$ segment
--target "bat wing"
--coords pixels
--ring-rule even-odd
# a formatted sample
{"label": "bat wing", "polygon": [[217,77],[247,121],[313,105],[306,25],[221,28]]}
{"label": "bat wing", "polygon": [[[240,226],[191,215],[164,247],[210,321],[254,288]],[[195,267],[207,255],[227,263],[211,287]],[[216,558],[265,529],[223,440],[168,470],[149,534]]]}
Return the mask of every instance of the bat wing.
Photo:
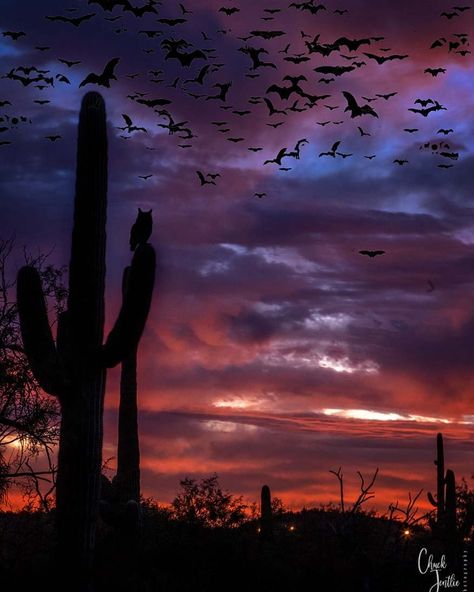
{"label": "bat wing", "polygon": [[359,107],[353,95],[350,93],[346,91],[342,91],[342,93],[346,100],[348,104],[348,108],[353,111],[354,109],[358,109]]}
{"label": "bat wing", "polygon": [[120,58],[113,58],[113,59],[109,61],[105,67],[103,72],[102,77],[110,81],[110,79],[115,79],[114,70],[120,60]]}
{"label": "bat wing", "polygon": [[90,73],[80,84],[79,87],[85,86],[87,84],[97,84],[99,83],[101,79],[98,75],[94,73]]}

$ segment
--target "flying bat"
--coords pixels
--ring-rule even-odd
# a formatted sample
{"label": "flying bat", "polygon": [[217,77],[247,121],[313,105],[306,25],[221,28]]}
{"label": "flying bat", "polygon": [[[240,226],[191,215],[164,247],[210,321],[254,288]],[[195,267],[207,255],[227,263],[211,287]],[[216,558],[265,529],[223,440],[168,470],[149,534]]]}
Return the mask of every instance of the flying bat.
{"label": "flying bat", "polygon": [[227,16],[231,16],[231,15],[240,11],[240,9],[236,7],[232,7],[228,8],[224,7],[220,7],[218,11],[219,12],[225,13]]}
{"label": "flying bat", "polygon": [[126,0],[126,4],[124,6],[123,11],[127,11],[133,13],[135,17],[141,17],[147,13],[157,13],[157,12],[152,3],[146,4],[142,7],[138,7],[132,6],[128,0]]}
{"label": "flying bat", "polygon": [[390,56],[378,56],[374,54],[364,52],[364,55],[374,60],[380,65],[386,62],[386,61],[397,60],[401,60],[405,59],[409,57],[408,54],[402,55],[398,54],[394,54]]}
{"label": "flying bat", "polygon": [[179,60],[181,66],[186,67],[190,66],[195,59],[201,59],[208,60],[204,52],[200,50],[195,50],[189,53],[181,52],[175,49],[174,50],[169,51],[165,58],[166,60],[174,58]]}
{"label": "flying bat", "polygon": [[70,68],[81,63],[81,61],[69,61],[64,59],[58,58],[58,60],[59,62],[64,64],[69,68]]}
{"label": "flying bat", "polygon": [[342,141],[336,141],[332,146],[330,150],[326,152],[321,152],[319,155],[319,157],[326,156],[330,156],[333,158],[335,158],[336,154],[336,150],[337,150],[341,142]]}
{"label": "flying bat", "polygon": [[5,37],[11,37],[13,41],[14,40],[18,40],[20,37],[25,36],[26,36],[26,33],[22,31],[17,32],[11,31],[6,31],[1,34]]}
{"label": "flying bat", "polygon": [[80,83],[79,87],[85,86],[87,84],[95,84],[109,88],[110,88],[110,81],[113,80],[117,80],[117,79],[114,73],[114,70],[121,58],[112,58],[106,65],[103,71],[100,75],[94,74],[96,73],[91,73]]}
{"label": "flying bat", "polygon": [[439,67],[441,68],[426,68],[424,71],[424,73],[428,73],[435,77],[439,74],[441,73],[445,73],[447,69]]}
{"label": "flying bat", "polygon": [[322,66],[312,69],[316,72],[324,74],[331,74],[335,76],[340,76],[346,73],[354,70],[356,68],[353,66]]}
{"label": "flying bat", "polygon": [[79,17],[65,17],[60,15],[56,16],[46,16],[45,18],[52,21],[58,21],[68,23],[78,28],[81,23],[91,19],[97,14],[95,13],[90,13]]}
{"label": "flying bat", "polygon": [[128,0],[89,0],[87,4],[96,4],[100,5],[103,10],[106,11],[112,11],[115,6],[120,6],[124,7],[128,4]]}
{"label": "flying bat", "polygon": [[281,161],[283,157],[287,156],[286,149],[286,147],[281,149],[280,150],[277,155],[274,159],[264,161],[264,165],[270,163],[275,163],[281,166]]}
{"label": "flying bat", "polygon": [[256,192],[255,191],[254,196],[256,196],[258,198],[262,198],[267,195],[265,192],[260,193]]}
{"label": "flying bat", "polygon": [[453,132],[455,131],[451,128],[447,129],[442,128],[438,130],[437,133],[442,133],[440,134],[448,135],[448,134]]}
{"label": "flying bat", "polygon": [[392,97],[398,94],[398,92],[391,92],[393,93],[383,94],[376,94],[375,96],[379,98],[382,98],[387,101],[388,100]]}
{"label": "flying bat", "polygon": [[62,136],[60,135],[48,135],[50,136],[45,136],[45,139],[49,139],[51,142],[55,142],[57,140],[62,138]]}
{"label": "flying bat", "polygon": [[203,186],[206,184],[212,184],[216,185],[215,181],[211,180],[206,180],[206,179],[201,171],[197,170],[196,173],[200,181],[201,186]]}
{"label": "flying bat", "polygon": [[362,250],[358,252],[362,255],[365,255],[372,258],[376,257],[377,255],[381,255],[385,254],[385,251],[381,250]]}
{"label": "flying bat", "polygon": [[356,100],[352,94],[346,91],[342,91],[342,93],[345,98],[347,102],[347,106],[344,112],[349,111],[351,112],[351,118],[353,118],[364,115],[370,115],[378,118],[378,115],[373,109],[370,105],[359,106]]}
{"label": "flying bat", "polygon": [[252,36],[261,37],[266,40],[281,36],[287,34],[283,31],[267,31],[255,30],[250,32],[251,37]]}
{"label": "flying bat", "polygon": [[145,99],[141,98],[143,99],[138,99],[136,102],[144,105],[150,107],[163,106],[171,103],[171,101],[167,99],[160,99],[162,98],[154,99]]}
{"label": "flying bat", "polygon": [[179,18],[172,19],[170,18],[160,18],[162,19],[157,19],[157,22],[165,24],[169,26],[175,26],[179,24],[187,23],[187,19]]}
{"label": "flying bat", "polygon": [[409,162],[408,160],[404,159],[396,159],[392,162],[401,166]]}

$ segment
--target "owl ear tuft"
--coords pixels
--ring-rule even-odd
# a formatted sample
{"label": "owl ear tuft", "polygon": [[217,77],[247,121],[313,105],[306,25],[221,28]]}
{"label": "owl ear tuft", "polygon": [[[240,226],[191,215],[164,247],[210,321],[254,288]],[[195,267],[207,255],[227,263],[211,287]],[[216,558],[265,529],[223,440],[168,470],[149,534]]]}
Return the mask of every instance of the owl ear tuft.
{"label": "owl ear tuft", "polygon": [[140,207],[138,209],[139,213],[142,213],[142,211]]}
{"label": "owl ear tuft", "polygon": [[151,209],[146,213],[152,213],[152,209]]}

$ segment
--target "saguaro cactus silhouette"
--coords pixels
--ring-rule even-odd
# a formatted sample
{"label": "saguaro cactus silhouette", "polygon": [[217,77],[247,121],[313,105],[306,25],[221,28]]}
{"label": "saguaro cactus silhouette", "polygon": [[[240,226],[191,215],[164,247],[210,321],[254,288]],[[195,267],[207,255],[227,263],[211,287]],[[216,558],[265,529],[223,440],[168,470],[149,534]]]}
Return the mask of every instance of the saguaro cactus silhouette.
{"label": "saguaro cactus silhouette", "polygon": [[273,520],[271,500],[271,494],[270,489],[268,485],[263,485],[261,492],[261,518],[260,531],[262,539],[270,539],[273,534]]}
{"label": "saguaro cactus silhouette", "polygon": [[[137,383],[137,348],[135,347],[123,360],[121,366],[118,435],[117,464],[117,472],[114,482],[118,503],[125,503],[131,500],[140,503],[140,470],[139,466],[140,460],[138,428]],[[122,290],[125,299],[129,275],[129,267],[124,270]]]}
{"label": "saguaro cactus silhouette", "polygon": [[150,306],[155,274],[155,251],[149,244],[140,245],[134,255],[128,276],[127,289],[117,321],[103,346],[107,185],[107,141],[105,104],[100,94],[92,92],[85,95],[81,107],[78,132],[75,208],[69,274],[68,310],[59,315],[56,344],[49,325],[40,279],[34,268],[27,266],[18,271],[17,298],[23,342],[31,367],[42,389],[58,398],[61,408],[61,423],[58,461],[56,511],[60,559],[63,570],[71,570],[67,589],[88,590],[100,490],[103,429],[103,409],[106,369],[114,366],[135,351],[146,321]]}
{"label": "saguaro cactus silhouette", "polygon": [[453,471],[449,469],[445,472],[444,452],[443,437],[441,433],[437,433],[437,458],[434,462],[437,467],[437,494],[436,499],[429,491],[427,495],[430,502],[437,509],[436,514],[436,525],[439,533],[443,535],[454,536],[456,529],[456,503],[455,480],[455,475]]}

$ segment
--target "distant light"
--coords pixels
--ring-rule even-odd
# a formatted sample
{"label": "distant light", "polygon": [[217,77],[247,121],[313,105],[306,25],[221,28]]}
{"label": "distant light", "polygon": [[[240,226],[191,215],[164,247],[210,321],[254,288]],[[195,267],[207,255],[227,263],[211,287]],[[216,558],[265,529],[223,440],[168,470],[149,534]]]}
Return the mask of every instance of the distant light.
{"label": "distant light", "polygon": [[405,529],[403,534],[407,537],[410,536],[411,533],[409,529]]}
{"label": "distant light", "polygon": [[295,529],[295,525],[294,527],[293,525],[289,527],[290,532],[291,531],[294,531]]}
{"label": "distant light", "polygon": [[325,408],[320,411],[325,415],[330,416],[335,416],[350,419],[355,419],[377,421],[401,421],[427,423],[439,423],[450,424],[452,420],[446,419],[423,416],[412,414],[404,415],[394,412],[382,412],[363,409],[339,409]]}

